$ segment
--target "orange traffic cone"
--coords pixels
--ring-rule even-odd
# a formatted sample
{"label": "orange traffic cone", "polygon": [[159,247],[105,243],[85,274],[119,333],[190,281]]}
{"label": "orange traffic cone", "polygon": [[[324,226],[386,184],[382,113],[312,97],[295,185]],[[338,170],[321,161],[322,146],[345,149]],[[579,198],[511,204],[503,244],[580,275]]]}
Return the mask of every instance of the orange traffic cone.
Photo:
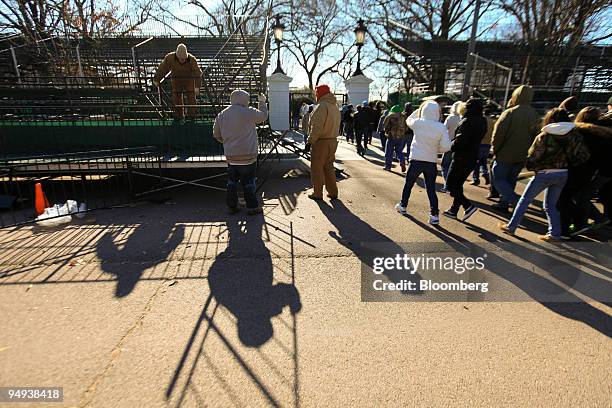
{"label": "orange traffic cone", "polygon": [[36,215],[40,215],[44,213],[45,208],[51,207],[43,191],[41,183],[35,183],[35,207]]}

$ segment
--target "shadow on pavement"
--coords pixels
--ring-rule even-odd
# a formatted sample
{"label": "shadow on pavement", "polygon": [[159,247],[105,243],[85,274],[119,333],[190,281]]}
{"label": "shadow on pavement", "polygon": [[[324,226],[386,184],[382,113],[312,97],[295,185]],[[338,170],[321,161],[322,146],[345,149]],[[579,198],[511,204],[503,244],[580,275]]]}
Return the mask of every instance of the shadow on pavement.
{"label": "shadow on pavement", "polygon": [[[532,270],[513,263],[503,257],[503,253],[509,250],[515,255],[528,260],[551,276],[592,300],[611,306],[607,300],[612,292],[612,288],[609,282],[591,275],[575,266],[571,261],[565,262],[548,254],[540,247],[537,256],[531,256],[525,251],[518,250],[519,246],[507,245],[511,242],[472,224],[468,227],[480,233],[484,240],[496,246],[501,251],[489,251],[482,245],[482,249],[488,253],[488,263],[495,266],[490,271],[519,288],[536,301],[539,293],[562,294],[566,302],[550,302],[538,301],[541,305],[553,312],[567,318],[581,322],[608,337],[612,337],[612,316],[590,304],[567,290],[553,281],[536,273]],[[437,236],[442,240],[466,244],[465,249],[466,254],[470,254],[470,246],[480,246],[445,229],[441,226],[433,227],[412,218],[416,224]],[[533,288],[537,288],[538,293],[533,292]],[[580,285],[574,285],[580,279]]]}

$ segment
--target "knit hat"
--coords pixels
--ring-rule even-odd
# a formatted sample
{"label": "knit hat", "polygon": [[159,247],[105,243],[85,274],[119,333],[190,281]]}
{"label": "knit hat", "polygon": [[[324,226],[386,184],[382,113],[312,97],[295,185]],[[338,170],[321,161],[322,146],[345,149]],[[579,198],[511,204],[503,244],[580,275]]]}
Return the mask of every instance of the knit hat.
{"label": "knit hat", "polygon": [[402,109],[400,105],[394,105],[390,110],[389,112],[391,113],[395,113],[402,112]]}
{"label": "knit hat", "polygon": [[332,92],[331,91],[329,86],[325,84],[321,85],[320,85],[315,88],[315,92],[317,100],[318,100],[322,97],[328,93]]}
{"label": "knit hat", "polygon": [[177,46],[176,53],[177,58],[183,60],[188,58],[187,47],[183,44],[182,43]]}
{"label": "knit hat", "polygon": [[607,104],[610,105],[612,105],[612,95],[608,100]]}

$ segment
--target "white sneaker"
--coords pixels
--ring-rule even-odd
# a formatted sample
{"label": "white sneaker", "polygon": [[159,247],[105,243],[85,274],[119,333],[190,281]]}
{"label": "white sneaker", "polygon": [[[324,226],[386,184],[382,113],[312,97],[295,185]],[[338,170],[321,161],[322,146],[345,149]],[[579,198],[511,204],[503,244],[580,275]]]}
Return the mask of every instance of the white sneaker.
{"label": "white sneaker", "polygon": [[405,215],[406,213],[406,207],[402,206],[401,203],[399,203],[395,205],[395,208],[400,214]]}
{"label": "white sneaker", "polygon": [[438,225],[439,223],[439,216],[435,215],[430,215],[429,222],[429,224],[434,225]]}

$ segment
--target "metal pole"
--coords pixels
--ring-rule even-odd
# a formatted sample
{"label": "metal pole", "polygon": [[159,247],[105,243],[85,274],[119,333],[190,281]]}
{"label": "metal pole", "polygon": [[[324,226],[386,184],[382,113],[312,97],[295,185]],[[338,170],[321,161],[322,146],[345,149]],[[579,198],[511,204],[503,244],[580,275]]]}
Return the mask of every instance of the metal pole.
{"label": "metal pole", "polygon": [[477,32],[481,0],[476,0],[475,3],[473,20],[470,38],[466,60],[466,68],[465,72],[463,85],[461,98],[464,102],[467,99],[471,77],[472,70],[473,66],[473,61],[470,54],[474,53],[475,48],[475,44]]}
{"label": "metal pole", "polygon": [[19,69],[15,52],[14,48],[11,46],[10,48],[12,56],[14,67],[17,76],[18,82],[19,83],[21,83],[21,78]]}
{"label": "metal pole", "polygon": [[511,79],[513,70],[511,68],[508,72],[508,77],[505,92],[503,105],[503,109],[505,109],[507,108],[507,104],[510,87],[511,83]]}
{"label": "metal pole", "polygon": [[80,53],[80,44],[77,44],[76,48],[76,52],[78,64],[78,70],[80,78],[79,81],[83,82],[84,75],[82,67],[82,63]]}

